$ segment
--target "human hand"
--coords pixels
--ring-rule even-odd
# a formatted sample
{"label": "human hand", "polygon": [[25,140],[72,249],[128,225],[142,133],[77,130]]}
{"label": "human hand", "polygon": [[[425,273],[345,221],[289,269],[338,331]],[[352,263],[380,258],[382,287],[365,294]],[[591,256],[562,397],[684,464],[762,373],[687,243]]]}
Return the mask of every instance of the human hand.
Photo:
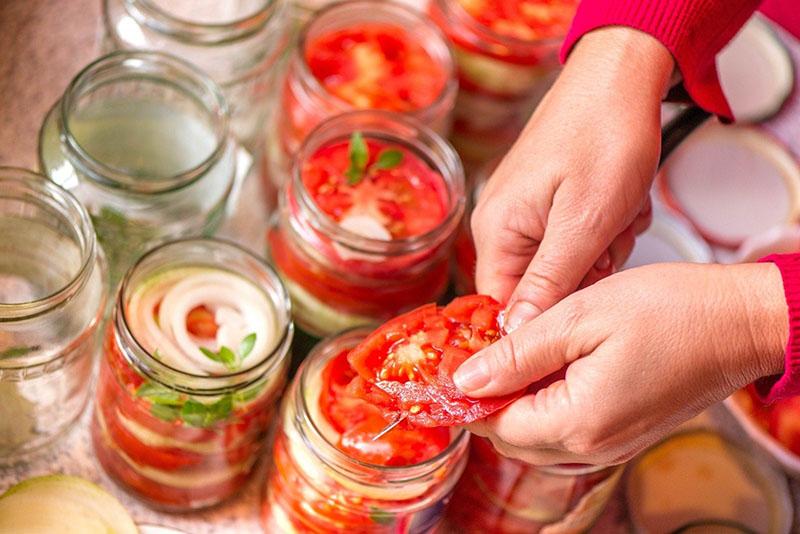
{"label": "human hand", "polygon": [[478,290],[510,305],[507,325],[512,329],[547,309],[576,289],[584,278],[586,284],[606,275],[625,262],[633,245],[634,234],[646,229],[650,220],[649,189],[656,171],[660,147],[660,103],[675,65],[669,52],[656,39],[635,30],[617,27],[597,30],[584,36],[573,51],[562,74],[537,109],[521,136],[491,177],[479,199],[471,221],[477,252],[476,278]]}
{"label": "human hand", "polygon": [[[787,310],[780,273],[773,263],[728,266],[679,264],[653,265],[621,272],[577,292],[466,361],[455,373],[455,382],[466,394],[476,397],[503,395],[532,385],[528,393],[499,412],[467,427],[474,433],[488,437],[501,454],[534,464],[581,463],[608,464],[623,462],[665,435],[669,430],[757,378],[782,372],[788,328]],[[565,369],[565,375],[548,386],[542,379]]]}

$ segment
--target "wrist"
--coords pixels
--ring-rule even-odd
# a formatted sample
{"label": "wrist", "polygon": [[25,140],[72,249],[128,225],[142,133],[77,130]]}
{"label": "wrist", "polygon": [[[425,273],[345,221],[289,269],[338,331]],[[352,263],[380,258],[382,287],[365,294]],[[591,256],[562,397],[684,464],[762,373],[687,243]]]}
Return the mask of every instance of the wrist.
{"label": "wrist", "polygon": [[788,309],[785,298],[781,274],[776,265],[769,263],[733,265],[724,267],[730,282],[732,304],[739,318],[734,321],[739,334],[736,338],[739,350],[733,350],[740,360],[740,369],[745,370],[747,383],[761,377],[781,374],[784,369],[785,353],[788,335]]}
{"label": "wrist", "polygon": [[565,72],[591,76],[594,81],[594,87],[601,86],[618,93],[629,93],[635,95],[639,101],[661,101],[671,85],[670,81],[675,71],[675,62],[669,50],[660,42],[649,34],[632,28],[621,26],[609,26],[594,30],[583,36],[575,46],[566,63]]}

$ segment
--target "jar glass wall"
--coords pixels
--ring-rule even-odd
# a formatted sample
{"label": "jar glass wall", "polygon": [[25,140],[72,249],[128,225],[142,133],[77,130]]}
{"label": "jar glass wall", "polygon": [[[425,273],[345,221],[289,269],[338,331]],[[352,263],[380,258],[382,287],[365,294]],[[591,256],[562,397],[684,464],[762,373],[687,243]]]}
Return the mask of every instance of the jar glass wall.
{"label": "jar glass wall", "polygon": [[[267,480],[261,518],[265,532],[299,533],[350,532],[373,533],[405,532],[415,534],[432,532],[440,523],[454,486],[462,472],[467,453],[468,435],[464,430],[436,429],[444,432],[445,439],[440,452],[418,463],[400,462],[396,465],[377,465],[354,458],[340,449],[342,441],[327,415],[321,399],[326,387],[324,382],[331,373],[331,363],[366,337],[368,330],[361,329],[347,332],[319,343],[306,360],[292,383],[281,408],[280,423],[273,451],[273,465]],[[403,443],[401,453],[425,445],[409,437],[411,442]],[[390,447],[392,438],[388,436],[381,440]]]}
{"label": "jar glass wall", "polygon": [[[449,260],[453,238],[464,210],[464,179],[459,160],[451,147],[436,134],[419,123],[401,115],[378,111],[360,111],[341,115],[323,123],[307,139],[299,153],[280,199],[282,205],[268,233],[269,255],[292,295],[297,324],[313,335],[325,335],[350,327],[387,319],[420,305],[437,300],[444,293],[449,281]],[[348,144],[358,132],[375,159],[377,151],[395,151],[402,162],[395,168],[371,171],[357,185],[352,185],[342,164]]]}
{"label": "jar glass wall", "polygon": [[20,459],[47,445],[68,428],[83,411],[91,384],[94,355],[97,349],[97,330],[107,298],[104,266],[88,214],[75,198],[62,188],[34,173],[14,168],[0,168],[0,315],[0,464]]}
{"label": "jar glass wall", "polygon": [[445,136],[449,130],[457,86],[452,55],[444,37],[437,27],[420,13],[404,5],[388,1],[368,0],[351,0],[330,5],[315,13],[302,30],[297,47],[292,53],[283,90],[279,126],[282,149],[275,159],[285,158],[297,153],[301,144],[315,126],[327,118],[353,109],[377,109],[407,113]]}
{"label": "jar glass wall", "polygon": [[447,523],[452,528],[480,532],[492,532],[500,534],[528,534],[542,532],[584,532],[589,530],[605,508],[622,474],[623,466],[558,466],[538,467],[500,456],[488,440],[472,436],[468,465],[458,485],[447,515]]}
{"label": "jar glass wall", "polygon": [[235,172],[234,143],[229,135],[226,104],[216,85],[192,66],[171,56],[144,52],[119,52],[100,58],[79,73],[47,116],[40,132],[39,147],[40,166],[50,179],[69,190],[85,205],[91,216],[99,239],[107,255],[113,284],[148,246],[166,239],[214,232],[222,217]]}
{"label": "jar glass wall", "polygon": [[431,0],[428,6],[429,14],[452,42],[458,67],[459,87],[451,139],[468,169],[478,166],[495,156],[508,150],[524,126],[533,110],[553,82],[559,69],[558,54],[562,42],[577,7],[577,0],[552,0],[535,4],[535,9],[525,10],[522,6],[516,11],[496,7],[496,2],[473,3],[462,0]]}
{"label": "jar glass wall", "polygon": [[149,252],[126,274],[106,333],[91,432],[97,457],[108,474],[124,488],[157,507],[177,511],[211,506],[233,495],[245,484],[262,454],[266,438],[286,377],[293,331],[289,299],[277,275],[259,259],[230,242],[205,239],[170,242]]}

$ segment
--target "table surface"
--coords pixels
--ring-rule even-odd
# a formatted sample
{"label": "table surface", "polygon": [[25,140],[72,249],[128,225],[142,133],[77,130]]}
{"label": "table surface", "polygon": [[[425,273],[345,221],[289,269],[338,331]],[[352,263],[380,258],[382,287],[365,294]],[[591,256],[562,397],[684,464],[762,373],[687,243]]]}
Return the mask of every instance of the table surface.
{"label": "table surface", "polygon": [[[0,114],[6,123],[0,131],[0,165],[12,165],[36,168],[36,141],[40,120],[74,74],[97,54],[99,38],[100,0],[1,0],[0,5]],[[95,459],[88,431],[89,409],[76,426],[52,448],[42,453],[29,462],[0,468],[0,493],[12,484],[27,477],[53,473],[66,473],[80,476],[98,483],[116,495],[127,507],[137,522],[171,526],[193,534],[216,533],[259,533],[258,508],[266,465],[262,465],[250,482],[237,497],[215,508],[190,514],[168,514],[155,511],[124,492],[107,477]],[[800,98],[797,90],[779,115],[764,126],[796,153],[800,155]],[[721,406],[715,406],[693,423],[712,427],[754,451],[752,444]],[[593,531],[607,533],[629,531],[620,488]],[[800,482],[790,481],[795,506],[795,523],[800,525]],[[796,64],[800,65],[800,44],[781,31],[781,36],[788,45]],[[800,84],[800,68],[795,74]],[[304,338],[302,345],[308,346],[309,340]]]}

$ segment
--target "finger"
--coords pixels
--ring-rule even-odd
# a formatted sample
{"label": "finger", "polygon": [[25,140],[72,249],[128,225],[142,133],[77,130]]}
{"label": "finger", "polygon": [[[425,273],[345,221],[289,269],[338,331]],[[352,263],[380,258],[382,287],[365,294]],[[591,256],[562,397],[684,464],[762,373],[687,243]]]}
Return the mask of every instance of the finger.
{"label": "finger", "polygon": [[574,317],[565,317],[561,309],[553,309],[498,340],[476,354],[460,365],[454,374],[453,378],[457,386],[466,394],[475,397],[502,395],[518,391],[560,369],[573,358],[577,356],[569,352],[570,345],[578,346],[570,336],[576,337],[571,326],[581,320]]}
{"label": "finger", "polygon": [[652,222],[653,215],[651,195],[647,195],[642,209],[633,222],[631,226],[635,235],[639,235],[648,229]]}
{"label": "finger", "polygon": [[632,252],[635,242],[635,234],[633,229],[633,225],[631,225],[614,239],[608,249],[611,258],[611,262],[615,269],[619,269],[622,268]]}
{"label": "finger", "polygon": [[583,198],[581,194],[562,189],[555,196],[542,241],[520,282],[509,299],[508,328],[512,330],[535,317],[574,291],[610,243],[617,230],[613,228],[609,217],[581,210],[572,199]]}

